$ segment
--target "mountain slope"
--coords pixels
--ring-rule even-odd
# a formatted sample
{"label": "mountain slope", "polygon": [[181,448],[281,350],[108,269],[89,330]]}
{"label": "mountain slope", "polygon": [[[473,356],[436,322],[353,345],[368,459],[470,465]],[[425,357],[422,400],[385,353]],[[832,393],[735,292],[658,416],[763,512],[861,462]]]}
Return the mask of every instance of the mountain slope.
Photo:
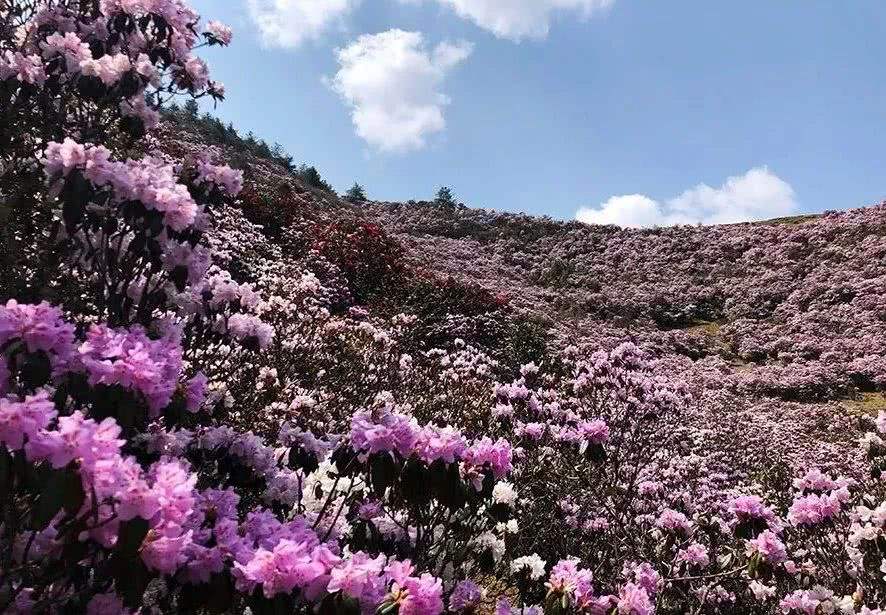
{"label": "mountain slope", "polygon": [[[351,296],[341,298],[340,308],[364,304],[376,315],[412,314],[423,324],[417,347],[431,349],[462,339],[486,350],[512,375],[527,361],[548,361],[548,350],[574,345],[585,348],[612,348],[630,339],[657,357],[660,372],[685,378],[694,390],[699,408],[721,408],[723,420],[751,438],[770,439],[774,429],[785,435],[780,444],[788,458],[807,459],[811,448],[820,462],[844,465],[857,435],[849,427],[856,412],[879,407],[886,378],[886,205],[787,220],[717,226],[630,230],[423,202],[348,202],[327,191],[314,188],[275,161],[244,153],[241,143],[215,144],[221,157],[243,167],[247,184],[240,204],[247,218],[296,262],[320,257],[333,274],[345,277]],[[203,152],[207,138],[169,123],[162,147],[178,155]]]}

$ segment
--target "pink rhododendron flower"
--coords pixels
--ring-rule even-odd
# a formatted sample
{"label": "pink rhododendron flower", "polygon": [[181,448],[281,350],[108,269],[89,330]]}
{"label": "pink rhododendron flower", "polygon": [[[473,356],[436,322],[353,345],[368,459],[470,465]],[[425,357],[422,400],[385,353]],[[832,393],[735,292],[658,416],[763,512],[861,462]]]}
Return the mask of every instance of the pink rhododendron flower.
{"label": "pink rhododendron flower", "polygon": [[230,27],[220,22],[212,20],[208,22],[205,27],[205,33],[209,35],[221,44],[226,46],[230,44],[233,38],[233,33]]}
{"label": "pink rhododendron flower", "polygon": [[48,36],[43,44],[43,57],[49,58],[55,55],[62,55],[65,59],[65,64],[67,72],[75,72],[80,70],[81,63],[91,59],[92,55],[89,47],[75,32],[67,32],[63,34],[59,33],[55,33]]}
{"label": "pink rhododendron flower", "polygon": [[621,588],[616,606],[617,612],[621,615],[652,615],[654,612],[654,607],[645,589],[633,583],[628,583]]}
{"label": "pink rhododendron flower", "polygon": [[178,340],[170,337],[152,341],[140,327],[136,326],[129,330],[115,330],[102,325],[93,325],[87,333],[86,340],[79,348],[79,359],[87,373],[90,384],[116,385],[141,393],[155,416],[168,404],[175,390],[181,370],[181,348]]}
{"label": "pink rhododendron flower", "polygon": [[694,543],[678,552],[677,559],[691,566],[702,568],[707,567],[710,562],[710,558],[707,549],[704,545],[698,543]]}
{"label": "pink rhododendron flower", "polygon": [[450,426],[440,427],[429,425],[420,430],[415,447],[415,453],[423,460],[429,464],[439,459],[448,464],[453,463],[460,459],[467,447],[467,443],[461,433]]}
{"label": "pink rhododendron flower", "polygon": [[788,520],[795,525],[806,525],[811,526],[816,525],[833,517],[839,513],[841,508],[839,499],[833,495],[819,495],[814,493],[809,495],[796,498],[790,507],[788,513]]}
{"label": "pink rhododendron flower", "polygon": [[370,411],[355,413],[351,420],[350,438],[352,447],[357,451],[372,454],[380,452],[397,452],[404,457],[408,457],[418,442],[421,432],[415,419],[387,411],[382,411],[377,416]]}
{"label": "pink rhododendron flower", "polygon": [[89,58],[81,60],[79,68],[83,75],[98,77],[106,86],[112,86],[118,82],[123,75],[125,73],[132,69],[132,65],[128,56],[124,54],[120,53],[118,54],[107,54],[97,59]]}
{"label": "pink rhododendron flower", "polygon": [[20,304],[12,298],[4,306],[0,306],[0,347],[12,340],[21,340],[28,352],[42,351],[47,354],[56,370],[64,367],[72,355],[74,347],[74,327],[63,320],[60,310],[44,302],[37,305]]}
{"label": "pink rhododendron flower", "polygon": [[784,545],[775,533],[769,530],[765,530],[757,537],[748,541],[747,551],[749,555],[759,553],[764,560],[771,564],[779,564],[787,559],[787,553]]}
{"label": "pink rhododendron flower", "polygon": [[504,478],[512,470],[512,458],[513,454],[511,446],[506,440],[500,439],[494,442],[488,436],[474,442],[464,453],[463,461],[467,467],[478,468],[489,468],[497,479]]}
{"label": "pink rhododendron flower", "polygon": [[27,396],[24,400],[18,401],[13,399],[0,397],[0,443],[5,444],[10,450],[18,450],[22,449],[26,441],[30,443],[38,433],[47,428],[50,422],[57,414],[54,404],[46,391],[41,391],[32,396]]}
{"label": "pink rhododendron flower", "polygon": [[41,85],[46,81],[47,77],[42,60],[39,55],[26,55],[16,51],[6,50],[0,57],[0,81],[4,81],[14,77],[19,81],[23,83],[35,85]]}
{"label": "pink rhododendron flower", "polygon": [[456,585],[451,594],[449,600],[449,610],[455,612],[460,612],[479,607],[484,597],[484,593],[478,585],[470,580],[463,580]]}
{"label": "pink rhododendron flower", "polygon": [[672,509],[665,509],[659,516],[655,523],[656,527],[663,530],[682,534],[689,536],[692,532],[692,528],[690,522],[684,514]]}

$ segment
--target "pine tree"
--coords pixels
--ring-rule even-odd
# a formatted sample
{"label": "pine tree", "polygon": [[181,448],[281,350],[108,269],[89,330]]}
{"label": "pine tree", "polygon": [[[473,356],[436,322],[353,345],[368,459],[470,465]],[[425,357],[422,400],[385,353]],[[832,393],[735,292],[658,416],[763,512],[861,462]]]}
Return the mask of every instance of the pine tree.
{"label": "pine tree", "polygon": [[330,184],[324,180],[318,170],[313,166],[309,166],[303,163],[298,168],[296,174],[309,186],[329,192],[334,194],[334,190]]}
{"label": "pine tree", "polygon": [[359,183],[355,182],[353,186],[346,192],[345,196],[345,200],[350,202],[355,203],[363,202],[367,200],[367,196],[363,187]]}
{"label": "pine tree", "polygon": [[193,119],[197,119],[199,112],[199,107],[197,102],[193,99],[188,99],[184,106],[184,111],[186,115]]}
{"label": "pine tree", "polygon": [[454,207],[456,204],[455,198],[450,188],[446,186],[442,186],[437,192],[434,203],[439,206],[444,207]]}

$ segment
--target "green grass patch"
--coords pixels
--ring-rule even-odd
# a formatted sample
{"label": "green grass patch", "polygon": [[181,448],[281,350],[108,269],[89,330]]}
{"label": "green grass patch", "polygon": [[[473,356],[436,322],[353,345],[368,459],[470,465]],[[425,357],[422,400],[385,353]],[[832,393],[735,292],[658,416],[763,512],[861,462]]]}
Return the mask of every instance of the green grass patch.
{"label": "green grass patch", "polygon": [[874,392],[862,393],[857,399],[846,400],[841,403],[852,413],[862,415],[875,415],[882,411],[886,411],[886,395]]}

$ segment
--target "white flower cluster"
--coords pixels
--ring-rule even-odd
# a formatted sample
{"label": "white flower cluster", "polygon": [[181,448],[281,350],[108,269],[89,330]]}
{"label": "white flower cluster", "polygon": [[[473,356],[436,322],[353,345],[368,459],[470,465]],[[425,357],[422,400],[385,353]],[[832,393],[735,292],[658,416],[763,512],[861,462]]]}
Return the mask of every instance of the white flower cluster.
{"label": "white flower cluster", "polygon": [[492,493],[493,502],[507,505],[511,507],[515,505],[518,495],[512,483],[501,481],[494,486]]}
{"label": "white flower cluster", "polygon": [[545,574],[546,561],[534,553],[531,555],[525,556],[514,559],[511,564],[511,571],[516,574],[528,569],[531,580],[540,580]]}

